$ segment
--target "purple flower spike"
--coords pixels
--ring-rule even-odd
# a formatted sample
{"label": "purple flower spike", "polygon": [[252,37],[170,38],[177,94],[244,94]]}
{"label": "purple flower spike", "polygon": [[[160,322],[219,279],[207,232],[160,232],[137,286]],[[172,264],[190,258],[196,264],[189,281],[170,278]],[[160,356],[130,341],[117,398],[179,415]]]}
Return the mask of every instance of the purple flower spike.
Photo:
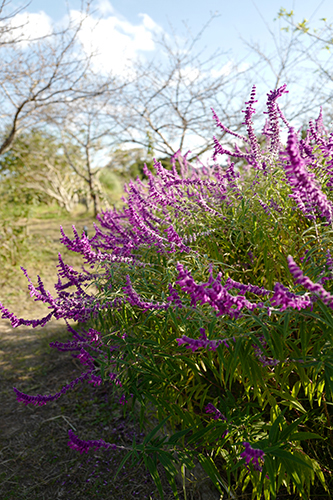
{"label": "purple flower spike", "polygon": [[93,383],[95,386],[100,385],[101,381],[100,377],[93,374],[91,368],[90,370],[82,374],[74,380],[65,386],[56,394],[47,396],[43,395],[31,396],[20,392],[17,388],[13,388],[17,396],[17,401],[22,402],[26,405],[31,404],[41,406],[45,404],[50,401],[53,401],[58,399],[69,390],[73,389],[75,385],[83,381],[88,379],[88,383]]}
{"label": "purple flower spike", "polygon": [[[217,316],[225,315],[226,314],[233,318],[239,318],[241,315],[241,310],[245,308],[251,311],[258,307],[261,307],[261,303],[257,304],[251,302],[241,295],[235,296],[228,293],[227,289],[234,286],[230,286],[230,281],[227,287],[221,284],[221,272],[217,275],[216,279],[213,278],[212,273],[207,283],[200,284],[196,284],[189,271],[185,270],[182,264],[178,263],[177,268],[179,273],[176,282],[184,292],[188,293],[191,297],[191,306],[196,307],[197,303],[203,304],[207,303],[217,311]],[[253,289],[250,285],[249,291]]]}
{"label": "purple flower spike", "polygon": [[260,458],[263,462],[264,452],[261,450],[252,448],[248,442],[244,442],[243,445],[245,446],[245,450],[240,454],[241,458],[245,458],[247,466],[251,461],[255,470],[261,472],[262,468],[259,464],[259,460]]}
{"label": "purple flower spike", "polygon": [[[280,361],[276,359],[268,358],[264,355],[262,351],[258,346],[257,344],[251,344],[254,349],[255,354],[264,367],[267,366],[275,366],[280,363]],[[261,336],[259,340],[265,350],[267,346],[267,342],[265,340],[264,336]]]}
{"label": "purple flower spike", "polygon": [[194,352],[198,349],[202,347],[211,350],[216,351],[217,347],[223,342],[226,347],[230,347],[229,346],[226,341],[221,339],[209,341],[207,338],[204,328],[200,328],[200,335],[199,339],[193,339],[188,337],[184,334],[181,338],[177,338],[178,346],[184,344],[188,344],[185,348],[190,349]]}
{"label": "purple flower spike", "polygon": [[252,119],[252,115],[256,112],[253,106],[256,102],[258,102],[255,98],[256,91],[256,87],[257,86],[253,85],[249,101],[244,103],[247,104],[246,110],[242,112],[245,113],[245,122],[242,124],[246,125],[250,144],[251,146],[251,151],[253,158],[253,164],[257,169],[261,160],[261,153],[259,144],[256,136],[254,130]]}
{"label": "purple flower spike", "polygon": [[290,197],[296,201],[298,207],[308,219],[315,219],[314,211],[320,216],[327,219],[327,223],[333,222],[333,206],[331,202],[322,191],[316,180],[314,172],[309,172],[306,167],[306,160],[301,157],[300,148],[294,129],[290,126],[286,150],[290,161],[284,164],[286,176],[292,190]]}
{"label": "purple flower spike", "polygon": [[271,297],[270,301],[273,306],[282,306],[279,311],[284,311],[289,307],[300,310],[308,307],[312,308],[313,304],[309,297],[301,296],[295,294],[291,292],[285,287],[281,283],[276,283],[274,287],[274,293],[273,297]]}
{"label": "purple flower spike", "polygon": [[80,454],[84,453],[88,453],[89,450],[96,450],[103,447],[107,449],[109,448],[113,450],[117,450],[117,445],[106,442],[102,440],[91,440],[85,441],[80,439],[74,434],[72,430],[69,430],[68,433],[70,440],[68,444],[72,449],[80,452]]}
{"label": "purple flower spike", "polygon": [[[208,404],[205,408],[206,413],[210,413],[214,414],[214,420],[218,420],[227,421],[226,417],[211,403],[208,403]],[[222,435],[222,439],[230,432],[227,430],[225,430]]]}
{"label": "purple flower spike", "polygon": [[294,278],[295,283],[300,284],[310,292],[316,296],[317,296],[327,305],[333,310],[333,296],[323,288],[323,286],[318,283],[314,283],[306,276],[305,276],[301,270],[296,264],[291,256],[287,257],[289,269]]}
{"label": "purple flower spike", "polygon": [[286,120],[280,110],[276,101],[280,97],[285,93],[289,92],[285,90],[287,85],[285,84],[279,88],[275,90],[270,91],[267,95],[267,107],[268,111],[263,114],[268,114],[269,118],[269,127],[266,133],[270,140],[270,144],[269,149],[270,153],[274,156],[277,154],[280,146],[279,130],[279,116],[286,124]]}
{"label": "purple flower spike", "polygon": [[206,413],[213,413],[214,415],[214,420],[216,420],[220,419],[224,421],[226,421],[226,417],[211,403],[210,404],[209,402],[205,408]]}

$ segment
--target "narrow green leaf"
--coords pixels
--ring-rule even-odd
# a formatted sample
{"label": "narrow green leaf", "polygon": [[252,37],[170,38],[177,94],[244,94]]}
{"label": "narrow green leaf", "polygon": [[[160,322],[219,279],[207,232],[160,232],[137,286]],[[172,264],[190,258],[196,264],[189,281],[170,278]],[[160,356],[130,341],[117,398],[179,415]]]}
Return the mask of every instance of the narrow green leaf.
{"label": "narrow green leaf", "polygon": [[169,416],[164,419],[146,436],[143,442],[144,445],[148,443],[152,438],[164,425],[171,416],[170,414]]}
{"label": "narrow green leaf", "polygon": [[148,456],[144,456],[144,460],[146,465],[147,466],[153,480],[161,496],[161,499],[164,500],[164,495],[162,486],[158,471],[156,466],[152,459]]}
{"label": "narrow green leaf", "polygon": [[133,452],[131,449],[125,456],[121,462],[117,470],[115,475],[114,480],[116,479],[119,473],[123,466],[131,456]]}
{"label": "narrow green leaf", "polygon": [[305,432],[297,432],[299,433],[291,434],[288,438],[288,440],[298,440],[317,439],[324,439],[323,437],[315,433]]}
{"label": "narrow green leaf", "polygon": [[308,464],[302,460],[296,457],[291,453],[285,450],[280,449],[278,450],[270,451],[270,454],[274,456],[276,456],[280,458],[287,459],[291,461],[299,464],[308,468],[312,469],[312,467]]}

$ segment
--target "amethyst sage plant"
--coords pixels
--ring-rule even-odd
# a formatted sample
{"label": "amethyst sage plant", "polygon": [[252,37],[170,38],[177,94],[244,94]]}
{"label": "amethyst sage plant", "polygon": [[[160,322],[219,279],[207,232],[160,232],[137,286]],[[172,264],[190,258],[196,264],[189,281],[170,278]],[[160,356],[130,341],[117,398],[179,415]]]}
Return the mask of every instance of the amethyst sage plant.
{"label": "amethyst sage plant", "polygon": [[[223,125],[213,110],[213,118],[218,126],[237,141],[233,151],[214,137],[213,166],[192,165],[177,151],[168,170],[155,160],[155,175],[145,168],[146,181],[131,181],[125,188],[124,207],[100,213],[91,239],[75,230],[72,240],[61,229],[61,243],[83,257],[84,266],[79,272],[66,265],[59,254],[57,296],[53,297],[45,288],[41,279],[34,285],[25,270],[31,297],[48,305],[49,313],[41,319],[27,320],[18,318],[1,304],[2,317],[10,320],[13,327],[43,325],[52,318],[78,321],[86,326],[81,334],[68,324],[73,340],[64,343],[54,342],[51,347],[72,352],[84,367],[82,373],[58,392],[50,396],[24,394],[15,387],[18,402],[40,405],[64,396],[76,383],[111,384],[119,394],[119,404],[125,406],[129,400],[141,407],[140,420],[143,427],[148,410],[153,408],[159,424],[148,432],[142,443],[133,443],[124,460],[143,461],[151,473],[163,498],[163,492],[156,466],[158,460],[164,467],[175,495],[179,499],[175,478],[181,466],[192,468],[199,462],[220,492],[235,496],[243,492],[253,498],[276,499],[279,492],[290,495],[292,490],[301,499],[325,495],[332,489],[328,445],[333,440],[328,406],[333,404],[333,299],[331,245],[333,166],[333,136],[324,128],[322,111],[303,137],[289,124],[277,103],[287,90],[285,84],[267,94],[266,121],[260,137],[256,135],[253,120],[256,102],[254,86],[244,111],[244,135],[232,131]],[[69,431],[69,446],[81,453],[100,448],[110,448],[117,454],[118,444],[89,438],[91,430],[87,429],[87,440]],[[280,128],[287,127],[288,137],[286,147],[281,143]]]}

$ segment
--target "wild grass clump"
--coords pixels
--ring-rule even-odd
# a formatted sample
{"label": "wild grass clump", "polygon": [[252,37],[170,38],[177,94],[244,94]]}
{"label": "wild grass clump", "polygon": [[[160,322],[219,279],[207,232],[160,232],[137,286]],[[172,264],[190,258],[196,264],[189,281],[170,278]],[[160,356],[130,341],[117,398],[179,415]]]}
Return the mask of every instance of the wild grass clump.
{"label": "wild grass clump", "polygon": [[[255,134],[252,119],[255,101],[255,86],[244,112],[247,137],[226,129],[213,112],[218,127],[237,138],[234,151],[228,150],[215,139],[214,161],[220,155],[227,155],[228,165],[193,168],[179,152],[174,157],[171,172],[155,161],[155,176],[146,168],[147,181],[131,181],[127,186],[124,209],[102,212],[92,238],[74,232],[74,240],[63,233],[62,242],[69,249],[82,255],[86,266],[79,272],[68,266],[59,255],[57,297],[51,297],[39,279],[36,287],[28,277],[31,296],[49,305],[50,313],[42,319],[29,321],[17,317],[2,306],[2,316],[10,319],[13,325],[44,325],[51,317],[77,320],[86,324],[86,330],[80,335],[68,325],[74,339],[66,343],[54,342],[50,346],[72,352],[85,367],[85,372],[54,395],[26,395],[14,388],[19,402],[41,405],[57,399],[83,380],[98,386],[103,383],[114,384],[119,390],[119,405],[139,403],[142,427],[148,412],[153,407],[159,423],[139,444],[135,440],[123,461],[131,459],[134,465],[143,460],[164,498],[156,464],[164,466],[174,493],[178,497],[175,479],[180,468],[192,468],[199,462],[225,499],[242,494],[252,498],[275,499],[280,491],[305,499],[314,494],[329,495],[333,438],[330,417],[333,400],[333,355],[332,351],[333,263],[331,255],[332,225],[333,146],[332,135],[324,128],[321,114],[309,126],[305,139],[291,127],[276,102],[286,90],[284,85],[268,94],[266,123],[262,133],[265,143],[261,146]],[[89,440],[88,436],[78,436],[69,429],[69,445],[81,453],[100,448],[116,450],[122,448],[114,437],[109,441]],[[287,146],[280,144],[280,120],[289,128]]]}

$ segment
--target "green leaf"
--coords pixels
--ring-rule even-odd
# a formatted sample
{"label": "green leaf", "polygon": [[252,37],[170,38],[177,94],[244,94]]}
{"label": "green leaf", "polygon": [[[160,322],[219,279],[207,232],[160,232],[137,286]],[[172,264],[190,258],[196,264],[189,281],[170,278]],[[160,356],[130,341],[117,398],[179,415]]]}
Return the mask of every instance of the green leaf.
{"label": "green leaf", "polygon": [[273,495],[276,495],[276,480],[277,472],[276,468],[275,463],[270,456],[265,456],[265,457],[262,474],[263,478],[264,478],[266,474],[265,475],[266,469],[269,477],[269,481],[270,491]]}
{"label": "green leaf", "polygon": [[161,499],[164,500],[164,495],[162,486],[158,471],[156,466],[152,459],[148,456],[144,456],[144,461],[158,490],[161,496]]}
{"label": "green leaf", "polygon": [[284,414],[287,409],[285,408],[281,414],[276,418],[273,424],[270,429],[269,433],[269,437],[270,441],[272,444],[277,442],[278,441],[279,429],[280,424],[283,422],[284,418]]}
{"label": "green leaf", "polygon": [[[271,392],[281,397],[281,399],[288,401],[290,405],[297,409],[303,413],[306,413],[306,411],[304,407],[302,406],[300,402],[291,395],[285,392],[281,392],[272,388],[271,387]],[[284,404],[284,400],[280,403]]]}
{"label": "green leaf", "polygon": [[173,445],[181,438],[190,432],[193,427],[190,427],[192,428],[182,430],[175,433],[164,443],[167,445]]}
{"label": "green leaf", "polygon": [[205,457],[203,454],[199,453],[198,455],[198,459],[205,471],[208,475],[221,494],[222,494],[222,491],[220,485],[224,483],[218,471],[214,462],[211,457]]}
{"label": "green leaf", "polygon": [[121,462],[117,470],[115,475],[114,480],[116,479],[120,471],[124,465],[131,456],[133,452],[133,450],[130,450],[125,456]]}
{"label": "green leaf", "polygon": [[288,440],[298,440],[317,439],[324,439],[323,437],[315,433],[305,432],[297,432],[299,433],[291,434],[288,438]]}
{"label": "green leaf", "polygon": [[289,437],[290,435],[306,417],[306,415],[303,415],[290,424],[285,427],[282,431],[280,435],[280,439],[281,441],[285,441],[290,438]]}
{"label": "green leaf", "polygon": [[279,449],[277,450],[271,450],[269,453],[274,456],[281,458],[290,460],[290,461],[294,462],[311,469],[312,471],[312,467],[308,464],[302,460],[296,457],[291,453],[285,450]]}
{"label": "green leaf", "polygon": [[167,421],[171,416],[170,414],[169,416],[164,419],[146,436],[143,442],[143,445],[146,445],[159,430],[164,426]]}

